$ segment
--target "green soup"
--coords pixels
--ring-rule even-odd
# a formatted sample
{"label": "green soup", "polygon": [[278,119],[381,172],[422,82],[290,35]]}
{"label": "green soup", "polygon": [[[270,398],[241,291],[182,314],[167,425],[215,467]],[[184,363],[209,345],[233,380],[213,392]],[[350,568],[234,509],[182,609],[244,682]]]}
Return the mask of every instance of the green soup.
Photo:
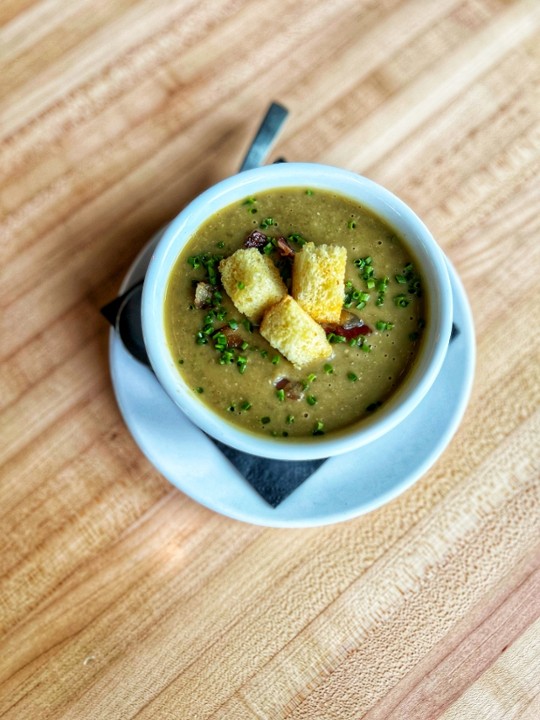
{"label": "green soup", "polygon": [[[231,205],[210,217],[195,233],[176,262],[169,279],[164,310],[169,348],[184,379],[208,406],[228,420],[258,434],[295,438],[328,433],[351,425],[376,412],[404,381],[417,355],[427,317],[421,282],[411,253],[392,227],[351,199],[326,191],[295,188],[283,188],[264,192]],[[240,249],[253,229],[261,230],[269,240],[261,250],[274,260],[288,286],[294,257],[281,257],[275,240],[283,236],[297,253],[305,242],[345,246],[347,258],[344,310],[363,319],[367,333],[353,337],[326,329],[334,352],[331,358],[298,370],[260,335],[257,328],[238,312],[220,285],[219,260]],[[204,307],[196,307],[195,288],[203,280],[208,291]]]}

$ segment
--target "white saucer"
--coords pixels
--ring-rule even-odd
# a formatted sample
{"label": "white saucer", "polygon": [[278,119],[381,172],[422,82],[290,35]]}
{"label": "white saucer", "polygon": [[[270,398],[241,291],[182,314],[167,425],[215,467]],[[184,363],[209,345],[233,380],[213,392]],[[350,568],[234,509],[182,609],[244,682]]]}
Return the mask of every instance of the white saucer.
{"label": "white saucer", "polygon": [[[112,381],[119,408],[137,444],[149,460],[173,485],[204,506],[235,519],[261,525],[279,527],[302,527],[324,525],[350,519],[379,507],[407,489],[435,463],[450,441],[458,427],[470,396],[475,366],[475,341],[472,317],[465,291],[453,267],[448,263],[453,292],[455,324],[460,332],[451,343],[440,374],[429,393],[411,415],[390,433],[361,449],[325,461],[319,469],[276,508],[272,508],[239,473],[208,437],[195,427],[165,393],[150,370],[130,356],[113,329],[110,335],[110,362]],[[143,250],[130,268],[120,291],[124,291],[143,277],[154,247],[161,233],[157,234]]]}

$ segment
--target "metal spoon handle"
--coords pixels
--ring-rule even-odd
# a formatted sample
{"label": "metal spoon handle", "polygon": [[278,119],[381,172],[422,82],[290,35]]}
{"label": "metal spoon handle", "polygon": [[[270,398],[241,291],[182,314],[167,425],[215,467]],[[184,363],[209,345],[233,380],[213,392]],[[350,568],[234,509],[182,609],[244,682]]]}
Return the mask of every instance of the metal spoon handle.
{"label": "metal spoon handle", "polygon": [[273,101],[269,107],[267,112],[246,155],[240,168],[240,172],[260,166],[268,154],[284,122],[288,115],[288,110],[283,106]]}

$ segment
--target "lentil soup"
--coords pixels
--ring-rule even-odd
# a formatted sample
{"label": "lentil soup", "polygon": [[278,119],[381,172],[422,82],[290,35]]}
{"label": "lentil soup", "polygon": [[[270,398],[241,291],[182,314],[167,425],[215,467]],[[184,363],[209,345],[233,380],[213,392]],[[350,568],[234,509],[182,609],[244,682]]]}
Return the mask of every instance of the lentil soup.
{"label": "lentil soup", "polygon": [[[170,351],[186,382],[208,406],[228,420],[254,433],[290,438],[330,433],[355,423],[377,411],[402,383],[417,356],[427,319],[422,283],[406,244],[389,225],[352,199],[324,190],[304,188],[283,188],[262,192],[226,207],[209,218],[195,233],[176,262],[169,279],[164,309],[166,334]],[[294,258],[306,242],[346,247],[344,310],[340,323],[323,326],[333,351],[332,357],[299,369],[281,355],[237,309],[220,284],[219,262],[244,246],[248,237],[256,237],[258,250],[272,259],[289,289]]]}

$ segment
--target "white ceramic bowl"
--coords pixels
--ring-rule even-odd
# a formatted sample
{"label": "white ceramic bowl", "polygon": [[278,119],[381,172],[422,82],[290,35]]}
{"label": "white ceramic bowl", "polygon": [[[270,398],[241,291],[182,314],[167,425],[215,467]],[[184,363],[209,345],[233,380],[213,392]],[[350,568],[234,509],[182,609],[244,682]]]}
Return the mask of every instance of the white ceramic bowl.
{"label": "white ceramic bowl", "polygon": [[[340,168],[310,163],[281,163],[249,170],[219,182],[191,202],[167,227],[152,257],[144,283],[142,301],[142,321],[144,338],[149,358],[157,378],[172,399],[196,425],[219,441],[251,454],[285,460],[295,460],[328,457],[356,449],[380,437],[398,425],[422,400],[438,375],[448,348],[453,315],[451,286],[443,253],[423,223],[408,206],[387,190],[366,178]],[[404,382],[376,413],[343,430],[325,435],[303,439],[266,437],[245,430],[212,411],[186,383],[181,376],[166,342],[164,319],[164,301],[170,273],[179,255],[198,227],[212,214],[234,202],[268,189],[294,186],[331,190],[352,198],[384,219],[403,237],[411,251],[423,280],[429,318],[417,359]]]}

